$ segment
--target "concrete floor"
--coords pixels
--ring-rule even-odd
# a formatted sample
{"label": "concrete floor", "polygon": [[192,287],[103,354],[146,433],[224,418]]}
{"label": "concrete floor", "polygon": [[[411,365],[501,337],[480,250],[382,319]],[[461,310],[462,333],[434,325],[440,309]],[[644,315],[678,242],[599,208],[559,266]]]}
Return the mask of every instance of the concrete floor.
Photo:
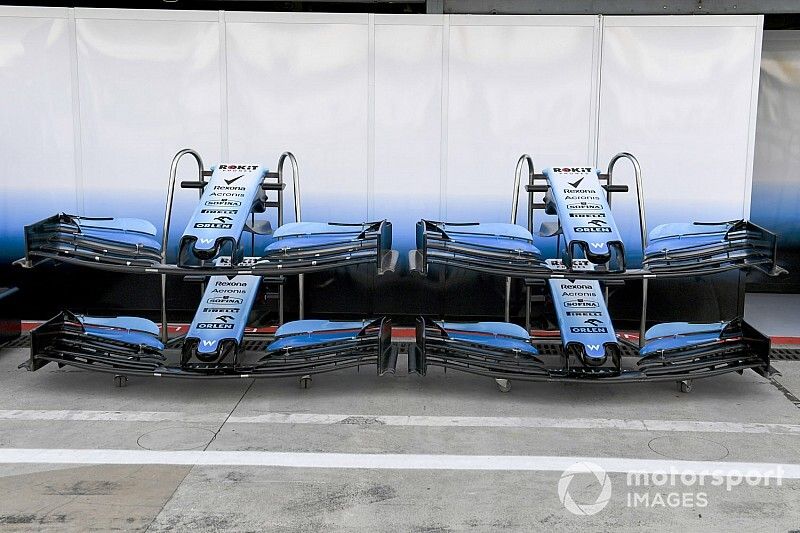
{"label": "concrete floor", "polygon": [[[379,378],[366,369],[316,377],[310,390],[300,389],[296,380],[241,380],[208,382],[131,378],[126,388],[115,388],[110,375],[47,367],[33,374],[16,369],[28,350],[7,349],[0,354],[0,531],[146,530],[151,531],[439,531],[622,530],[744,530],[786,531],[800,528],[800,380],[800,363],[776,362],[783,375],[772,382],[750,371],[697,382],[691,394],[680,394],[673,383],[607,386],[514,383],[511,393],[501,394],[490,379],[437,371],[424,378],[402,375]],[[792,468],[790,478],[765,486],[628,487],[626,471],[634,468],[645,459],[664,466],[675,460],[704,461],[699,467],[776,463]],[[565,456],[568,462],[624,458],[619,467],[603,461],[613,488],[606,508],[591,516],[577,516],[566,510],[557,493]],[[576,474],[568,492],[577,503],[595,503],[601,485],[591,474]],[[697,498],[701,491],[708,505],[655,505],[672,492]],[[632,492],[649,497],[652,505],[630,505]],[[42,449],[53,450],[56,458],[30,459]],[[167,459],[152,450],[173,450]],[[275,466],[296,460],[305,466]]]}

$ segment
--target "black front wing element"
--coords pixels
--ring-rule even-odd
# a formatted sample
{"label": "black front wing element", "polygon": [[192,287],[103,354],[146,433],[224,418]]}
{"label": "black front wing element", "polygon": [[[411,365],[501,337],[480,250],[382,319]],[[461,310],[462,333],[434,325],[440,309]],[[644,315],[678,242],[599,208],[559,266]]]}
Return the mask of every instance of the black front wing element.
{"label": "black front wing element", "polygon": [[532,356],[512,350],[503,350],[488,343],[472,342],[451,338],[445,329],[432,321],[419,317],[416,324],[416,340],[409,352],[409,371],[425,375],[429,367],[436,366],[499,379],[556,382],[584,382],[607,383],[678,381],[705,378],[750,368],[761,375],[768,376],[772,373],[770,366],[770,340],[744,321],[733,321],[719,340],[683,349],[663,350],[638,358],[633,368],[584,366],[571,354],[561,353],[556,364],[547,364],[546,356]]}
{"label": "black front wing element", "polygon": [[398,260],[398,252],[392,249],[392,223],[386,220],[362,224],[336,224],[342,226],[364,227],[357,237],[347,242],[335,242],[328,245],[311,246],[274,251],[246,265],[219,266],[212,261],[190,266],[181,266],[174,264],[162,264],[160,247],[151,236],[128,233],[118,239],[110,232],[98,238],[80,223],[87,220],[114,220],[110,219],[89,219],[61,213],[25,227],[26,256],[15,263],[25,267],[35,267],[47,261],[54,261],[111,271],[144,274],[191,275],[238,275],[281,276],[325,271],[337,268],[366,264],[376,264],[378,274],[395,271]]}
{"label": "black front wing element", "polygon": [[[409,252],[409,263],[411,271],[426,276],[430,264],[458,268],[499,276],[529,279],[546,279],[571,278],[608,280],[622,280],[681,277],[707,275],[736,270],[757,270],[773,277],[787,272],[777,264],[777,235],[748,221],[739,221],[730,224],[730,228],[720,243],[688,249],[648,251],[644,259],[643,269],[610,270],[601,266],[585,269],[552,269],[540,255],[521,253],[515,249],[502,250],[503,240],[498,238],[498,246],[491,247],[468,244],[450,237],[446,229],[457,224],[423,220],[417,223],[417,247]],[[471,224],[460,224],[468,229]]]}
{"label": "black front wing element", "polygon": [[160,350],[146,346],[100,337],[87,332],[76,315],[69,312],[63,312],[32,331],[30,358],[20,366],[33,372],[52,362],[62,366],[70,366],[95,371],[118,374],[162,377],[211,379],[218,378],[256,378],[299,377],[354,367],[376,365],[378,374],[394,373],[397,354],[391,342],[391,321],[386,318],[377,319],[355,332],[352,338],[319,343],[307,347],[270,353],[247,351],[237,348],[217,362],[186,365],[181,348]]}

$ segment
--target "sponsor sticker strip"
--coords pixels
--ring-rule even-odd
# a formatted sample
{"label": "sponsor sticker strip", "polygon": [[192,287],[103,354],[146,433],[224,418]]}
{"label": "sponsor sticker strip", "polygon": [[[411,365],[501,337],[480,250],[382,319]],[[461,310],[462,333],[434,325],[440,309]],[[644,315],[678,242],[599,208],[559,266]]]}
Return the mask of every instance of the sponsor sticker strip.
{"label": "sponsor sticker strip", "polygon": [[[583,344],[588,355],[602,356],[605,351],[604,344],[609,343],[616,343],[616,335],[605,302],[602,289],[598,280],[589,280],[549,279],[548,283],[556,310],[564,346],[572,342]],[[564,267],[560,260],[547,260],[548,266],[557,270]]]}
{"label": "sponsor sticker strip", "polygon": [[600,183],[596,169],[588,167],[554,167],[543,170],[550,186],[550,195],[555,203],[561,226],[568,242],[582,241],[587,243],[591,251],[601,254],[609,253],[607,243],[621,240],[610,210],[605,193]]}

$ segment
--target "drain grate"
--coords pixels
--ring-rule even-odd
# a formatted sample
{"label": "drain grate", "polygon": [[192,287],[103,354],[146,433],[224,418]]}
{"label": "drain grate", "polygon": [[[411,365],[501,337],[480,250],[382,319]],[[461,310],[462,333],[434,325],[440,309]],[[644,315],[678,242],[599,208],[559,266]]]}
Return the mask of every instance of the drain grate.
{"label": "drain grate", "polygon": [[790,348],[772,348],[770,354],[772,360],[799,361],[800,361],[800,349]]}
{"label": "drain grate", "polygon": [[2,344],[0,344],[0,349],[5,348],[30,348],[30,336],[26,334]]}

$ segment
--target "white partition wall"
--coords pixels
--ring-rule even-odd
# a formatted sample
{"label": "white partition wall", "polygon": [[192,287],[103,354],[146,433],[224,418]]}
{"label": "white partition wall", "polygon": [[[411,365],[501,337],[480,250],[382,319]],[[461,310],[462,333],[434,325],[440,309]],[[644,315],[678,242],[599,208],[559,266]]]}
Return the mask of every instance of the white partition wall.
{"label": "white partition wall", "polygon": [[509,221],[514,170],[517,158],[524,152],[531,152],[538,164],[550,165],[571,162],[582,164],[593,160],[593,121],[595,86],[594,67],[598,18],[590,16],[496,17],[492,16],[451,16],[450,21],[447,110],[446,218],[454,220]]}
{"label": "white partition wall", "polygon": [[76,211],[76,183],[73,92],[71,83],[70,32],[69,10],[57,8],[45,9],[7,8],[0,11],[0,145],[2,152],[2,173],[0,177],[0,256],[18,258],[22,248],[22,225],[61,211]]}
{"label": "white partition wall", "polygon": [[[762,16],[708,17],[674,16],[670,17],[604,17],[599,131],[598,164],[605,165],[618,151],[630,151],[639,158],[642,166],[649,227],[666,222],[693,220],[728,220],[749,216],[762,23]],[[635,217],[634,195],[617,195],[614,201]],[[637,242],[638,226],[625,224],[623,237],[629,242]],[[632,185],[627,167],[623,172],[621,163],[619,176]]]}
{"label": "white partition wall", "polygon": [[[170,158],[180,147],[197,147],[210,166],[225,158],[261,162],[273,168],[282,150],[293,150],[300,162],[304,219],[355,221],[387,217],[392,220],[398,249],[412,247],[415,221],[423,217],[455,220],[504,221],[510,216],[514,165],[521,152],[531,152],[538,167],[566,164],[606,163],[612,154],[625,149],[638,155],[644,168],[650,225],[670,220],[736,218],[748,213],[761,23],[761,17],[661,17],[389,15],[12,8],[0,7],[0,114],[11,127],[3,128],[4,167],[0,219],[6,260],[21,254],[21,225],[61,210],[95,215],[138,216],[161,226]],[[177,235],[197,192],[180,190],[174,231]],[[616,195],[616,208],[629,206],[634,195]],[[636,239],[637,227],[621,223],[627,238]],[[192,175],[188,162],[181,176]]]}
{"label": "white partition wall", "polygon": [[[304,220],[361,221],[368,217],[369,188],[367,167],[368,145],[368,15],[328,15],[227,13],[227,124],[229,157],[238,160],[258,160],[272,169],[282,151],[290,149],[297,157],[300,163],[302,211]],[[291,201],[292,188],[288,187],[286,199]],[[287,210],[287,221],[293,220],[292,210]]]}
{"label": "white partition wall", "polygon": [[[753,220],[779,233],[781,250],[785,253],[786,248],[792,248],[795,254],[800,246],[800,218],[797,211],[800,200],[800,181],[797,170],[800,166],[800,57],[800,31],[767,31],[764,35],[761,68],[758,122],[755,150],[752,213]],[[798,269],[787,265],[791,274]]]}
{"label": "white partition wall", "polygon": [[[77,9],[76,24],[81,146],[83,213],[94,215],[112,213],[116,216],[145,218],[161,226],[170,162],[176,152],[185,147],[195,147],[211,164],[220,158],[221,125],[220,120],[220,50],[218,14],[205,12],[180,13],[169,11],[150,12]],[[179,236],[196,199],[196,191],[181,191],[176,193],[174,237]],[[191,176],[193,162],[187,159],[184,176]]]}
{"label": "white partition wall", "polygon": [[443,199],[441,174],[443,141],[442,132],[443,42],[447,17],[376,15],[374,29],[374,131],[373,202],[370,217],[388,218],[395,226],[395,246],[407,249],[413,247],[413,226],[420,218],[442,218]]}

